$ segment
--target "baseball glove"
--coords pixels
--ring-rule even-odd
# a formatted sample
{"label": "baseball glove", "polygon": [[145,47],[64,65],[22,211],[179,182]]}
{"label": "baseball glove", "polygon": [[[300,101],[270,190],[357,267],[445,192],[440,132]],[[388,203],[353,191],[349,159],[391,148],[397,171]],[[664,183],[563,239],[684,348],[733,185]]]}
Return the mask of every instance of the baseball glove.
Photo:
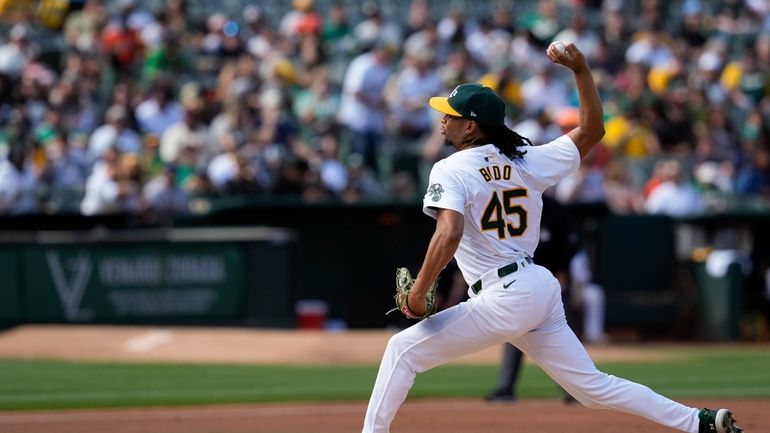
{"label": "baseball glove", "polygon": [[396,273],[396,293],[394,297],[396,306],[385,314],[389,314],[394,311],[400,311],[408,318],[421,320],[427,318],[435,312],[436,304],[436,290],[439,282],[435,280],[426,294],[427,307],[425,314],[418,316],[413,313],[409,307],[408,302],[408,295],[415,281],[410,272],[406,267],[399,267]]}

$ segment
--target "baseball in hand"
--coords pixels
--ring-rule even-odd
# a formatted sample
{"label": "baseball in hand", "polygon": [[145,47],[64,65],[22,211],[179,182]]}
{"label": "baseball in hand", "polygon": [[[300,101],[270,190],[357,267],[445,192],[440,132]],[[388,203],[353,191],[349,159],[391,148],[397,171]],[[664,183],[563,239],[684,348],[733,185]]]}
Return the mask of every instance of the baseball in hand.
{"label": "baseball in hand", "polygon": [[570,59],[572,57],[566,51],[566,46],[563,42],[559,41],[555,41],[551,43],[551,45],[558,54],[560,58],[561,57],[562,57],[566,59]]}

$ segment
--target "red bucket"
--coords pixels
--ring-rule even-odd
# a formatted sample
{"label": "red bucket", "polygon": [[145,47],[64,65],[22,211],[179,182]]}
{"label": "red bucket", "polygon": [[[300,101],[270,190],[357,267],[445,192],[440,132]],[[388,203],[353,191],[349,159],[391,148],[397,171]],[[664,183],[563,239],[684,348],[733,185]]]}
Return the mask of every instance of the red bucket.
{"label": "red bucket", "polygon": [[326,318],[328,311],[328,305],[325,301],[317,300],[301,300],[296,303],[295,308],[295,313],[297,317],[297,325],[299,329],[324,329]]}

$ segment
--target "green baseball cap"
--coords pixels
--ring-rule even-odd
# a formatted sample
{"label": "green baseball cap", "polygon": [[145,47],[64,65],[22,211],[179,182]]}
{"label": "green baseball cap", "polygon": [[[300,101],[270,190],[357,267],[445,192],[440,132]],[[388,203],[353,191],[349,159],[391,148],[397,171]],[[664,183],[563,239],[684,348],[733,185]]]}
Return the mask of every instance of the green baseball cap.
{"label": "green baseball cap", "polygon": [[490,88],[477,83],[467,83],[457,86],[448,97],[432,97],[429,102],[430,106],[437,111],[446,114],[473,120],[486,125],[500,125],[504,124],[505,116],[505,102]]}

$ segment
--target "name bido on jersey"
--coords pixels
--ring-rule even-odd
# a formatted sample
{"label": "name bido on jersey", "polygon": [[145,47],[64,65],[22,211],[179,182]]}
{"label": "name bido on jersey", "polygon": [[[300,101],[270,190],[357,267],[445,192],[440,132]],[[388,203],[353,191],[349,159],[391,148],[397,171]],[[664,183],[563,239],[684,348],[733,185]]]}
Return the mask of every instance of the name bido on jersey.
{"label": "name bido on jersey", "polygon": [[486,167],[480,168],[479,171],[486,182],[489,182],[493,180],[510,180],[512,172],[512,167],[509,165],[500,166],[498,165],[494,165]]}

